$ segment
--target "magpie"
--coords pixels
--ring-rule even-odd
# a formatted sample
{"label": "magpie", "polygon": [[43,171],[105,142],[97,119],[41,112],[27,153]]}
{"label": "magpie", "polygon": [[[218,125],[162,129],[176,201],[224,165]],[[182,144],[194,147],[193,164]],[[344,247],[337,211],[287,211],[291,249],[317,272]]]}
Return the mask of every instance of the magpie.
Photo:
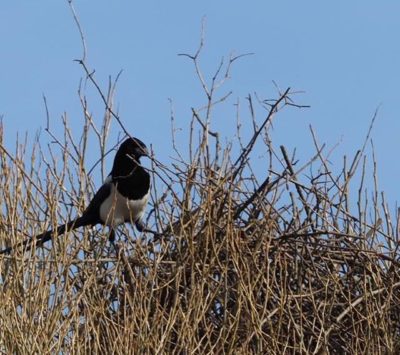
{"label": "magpie", "polygon": [[[106,225],[110,227],[110,233],[109,240],[113,243],[115,236],[114,230],[117,226],[126,222],[132,222],[140,233],[145,228],[142,219],[148,200],[150,188],[150,175],[140,164],[140,158],[149,155],[146,145],[137,138],[132,137],[125,140],[120,146],[115,156],[111,171],[104,183],[97,192],[81,216],[59,226],[54,230],[47,231],[19,244],[25,247],[26,251],[30,249],[33,243],[39,246],[57,236],[62,234],[67,230],[73,230],[83,226]],[[0,254],[8,254],[13,250],[12,246],[0,251]]]}

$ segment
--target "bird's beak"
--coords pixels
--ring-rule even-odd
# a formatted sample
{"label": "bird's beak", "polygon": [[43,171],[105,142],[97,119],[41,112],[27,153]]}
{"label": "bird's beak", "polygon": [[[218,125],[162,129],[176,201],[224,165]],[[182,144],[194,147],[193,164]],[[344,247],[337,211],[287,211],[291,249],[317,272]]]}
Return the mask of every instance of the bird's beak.
{"label": "bird's beak", "polygon": [[145,156],[150,157],[150,153],[148,149],[146,148],[144,149],[143,150],[144,154],[143,155]]}
{"label": "bird's beak", "polygon": [[149,157],[150,155],[149,150],[146,148],[138,147],[137,149],[136,147],[136,152],[138,156],[144,156]]}

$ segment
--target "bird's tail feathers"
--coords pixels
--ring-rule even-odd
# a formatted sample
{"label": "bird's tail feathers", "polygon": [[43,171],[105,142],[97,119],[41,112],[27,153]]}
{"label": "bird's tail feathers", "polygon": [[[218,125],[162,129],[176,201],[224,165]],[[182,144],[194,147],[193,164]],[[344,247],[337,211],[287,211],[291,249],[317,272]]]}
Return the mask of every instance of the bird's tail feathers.
{"label": "bird's tail feathers", "polygon": [[3,254],[10,254],[12,250],[22,247],[24,251],[29,251],[33,245],[41,246],[48,241],[59,235],[64,234],[66,230],[73,230],[78,228],[82,226],[91,224],[86,215],[82,215],[84,216],[79,217],[64,224],[60,225],[54,230],[49,230],[34,237],[19,243],[15,246],[6,248],[0,251],[0,255]]}

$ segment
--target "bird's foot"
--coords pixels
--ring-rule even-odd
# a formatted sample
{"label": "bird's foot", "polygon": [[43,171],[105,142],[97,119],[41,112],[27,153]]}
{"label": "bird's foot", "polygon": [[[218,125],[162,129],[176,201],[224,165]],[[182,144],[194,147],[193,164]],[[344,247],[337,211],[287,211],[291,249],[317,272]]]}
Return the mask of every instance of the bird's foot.
{"label": "bird's foot", "polygon": [[142,220],[139,220],[135,222],[136,229],[140,232],[143,232],[145,229],[145,225]]}

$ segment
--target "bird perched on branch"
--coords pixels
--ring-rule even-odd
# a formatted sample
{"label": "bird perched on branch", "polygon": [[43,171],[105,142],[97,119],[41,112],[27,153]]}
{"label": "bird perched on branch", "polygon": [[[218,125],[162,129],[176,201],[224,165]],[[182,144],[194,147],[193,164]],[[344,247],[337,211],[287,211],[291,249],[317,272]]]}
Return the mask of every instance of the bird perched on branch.
{"label": "bird perched on branch", "polygon": [[[114,230],[117,226],[126,222],[134,223],[138,231],[143,231],[144,226],[141,219],[148,201],[150,186],[150,178],[149,174],[140,164],[140,158],[144,156],[148,156],[148,151],[144,143],[136,138],[127,138],[120,146],[116,154],[111,172],[103,184],[97,192],[81,216],[64,224],[59,226],[54,230],[47,231],[16,246],[23,246],[27,251],[31,248],[33,243],[39,246],[68,230],[76,229],[83,226],[106,225],[110,227],[110,242],[114,241],[115,234]],[[11,252],[13,248],[9,247],[0,252],[0,254],[6,254]]]}

